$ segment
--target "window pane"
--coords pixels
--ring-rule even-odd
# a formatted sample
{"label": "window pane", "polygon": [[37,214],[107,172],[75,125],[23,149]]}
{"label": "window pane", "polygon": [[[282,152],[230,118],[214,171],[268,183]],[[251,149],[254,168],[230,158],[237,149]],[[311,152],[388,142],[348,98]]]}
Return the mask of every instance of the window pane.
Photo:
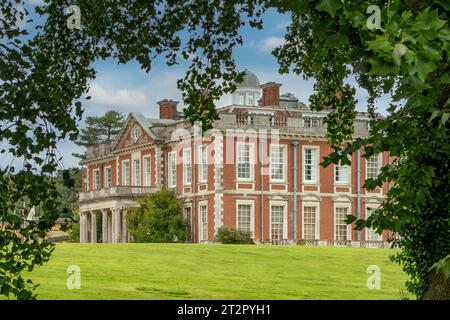
{"label": "window pane", "polygon": [[271,149],[271,156],[270,160],[271,166],[271,179],[274,180],[283,180],[284,178],[284,163],[283,154],[284,148],[281,146],[273,146]]}
{"label": "window pane", "polygon": [[271,205],[271,238],[273,243],[275,244],[279,244],[283,238],[284,216],[284,206],[273,205],[272,207]]}
{"label": "window pane", "polygon": [[243,231],[251,232],[251,205],[244,205],[240,204],[238,205],[237,224],[237,228]]}
{"label": "window pane", "polygon": [[151,159],[150,157],[146,157],[145,159],[144,157],[144,182],[145,186],[150,186],[151,184]]}
{"label": "window pane", "polygon": [[367,164],[367,178],[376,179],[378,176],[380,169],[379,161],[379,157],[378,155],[374,155],[369,158],[368,158],[366,162]]}
{"label": "window pane", "polygon": [[140,180],[141,175],[140,164],[140,160],[135,160],[133,161],[134,169],[134,185],[136,186],[140,186],[141,184],[141,178]]}
{"label": "window pane", "polygon": [[348,208],[336,208],[335,218],[336,224],[335,228],[336,240],[347,240],[347,229],[348,227],[346,223],[345,224],[346,217],[349,213],[348,212]]}
{"label": "window pane", "polygon": [[184,170],[184,184],[190,184],[191,182],[192,167],[191,166],[191,150],[189,149],[185,150],[184,150],[183,156]]}
{"label": "window pane", "polygon": [[238,148],[237,157],[237,164],[238,178],[243,179],[250,179],[250,145],[246,144],[239,144],[237,150]]}
{"label": "window pane", "polygon": [[316,164],[317,159],[316,155],[317,151],[316,149],[310,149],[306,148],[305,150],[304,148],[304,181],[312,182],[316,182],[316,181],[317,162]]}
{"label": "window pane", "polygon": [[308,240],[312,240],[316,239],[316,207],[304,207],[304,239]]}
{"label": "window pane", "polygon": [[205,205],[201,205],[200,208],[201,229],[199,230],[201,231],[200,236],[200,240],[208,240],[208,230],[207,211],[207,206]]}

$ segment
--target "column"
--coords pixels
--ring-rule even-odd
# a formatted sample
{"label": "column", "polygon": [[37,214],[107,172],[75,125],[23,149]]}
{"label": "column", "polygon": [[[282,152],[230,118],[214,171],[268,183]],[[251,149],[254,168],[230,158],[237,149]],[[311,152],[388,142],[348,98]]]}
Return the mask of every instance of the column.
{"label": "column", "polygon": [[123,243],[127,243],[128,241],[128,237],[127,220],[127,209],[123,209],[122,214],[122,241]]}
{"label": "column", "polygon": [[85,227],[84,214],[83,212],[79,212],[79,235],[80,243],[84,243],[84,229]]}
{"label": "column", "polygon": [[108,213],[107,209],[103,209],[101,210],[102,214],[102,243],[108,243]]}
{"label": "column", "polygon": [[91,221],[91,243],[97,243],[97,229],[96,216],[96,212],[94,211],[92,211],[90,215]]}
{"label": "column", "polygon": [[121,214],[120,209],[116,208],[112,209],[112,226],[113,224],[112,241],[114,243],[119,243],[121,239],[120,240],[121,231],[120,224],[121,226],[120,212]]}
{"label": "column", "polygon": [[107,241],[108,243],[112,243],[112,232],[113,228],[112,219],[112,211],[111,211],[107,213],[108,218],[107,221],[107,230],[108,228],[107,235],[108,239]]}

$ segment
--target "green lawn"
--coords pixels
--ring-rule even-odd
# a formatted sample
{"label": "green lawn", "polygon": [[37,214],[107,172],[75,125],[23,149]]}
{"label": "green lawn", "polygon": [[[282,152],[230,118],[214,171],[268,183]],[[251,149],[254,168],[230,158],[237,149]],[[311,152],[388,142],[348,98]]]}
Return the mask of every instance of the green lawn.
{"label": "green lawn", "polygon": [[[397,265],[389,261],[388,257],[394,251],[377,249],[281,246],[208,245],[175,244],[57,244],[51,261],[33,271],[31,275],[34,282],[40,283],[38,299],[399,299],[405,295],[404,284],[406,277]],[[66,288],[66,282],[69,275],[66,271],[69,265],[78,265],[81,270],[81,289],[70,290]],[[368,276],[367,267],[371,265],[378,265],[381,270],[381,289],[368,289],[366,285]]]}

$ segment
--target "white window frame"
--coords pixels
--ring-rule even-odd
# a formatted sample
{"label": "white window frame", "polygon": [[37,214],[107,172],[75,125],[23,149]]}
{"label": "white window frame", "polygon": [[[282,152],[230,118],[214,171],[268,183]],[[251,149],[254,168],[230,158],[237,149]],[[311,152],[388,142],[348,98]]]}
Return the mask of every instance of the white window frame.
{"label": "white window frame", "polygon": [[315,239],[313,240],[320,240],[320,203],[312,202],[305,202],[303,203],[302,204],[302,239],[305,240],[305,212],[305,207],[314,207],[316,208],[316,212],[315,223],[316,223],[315,228]]}
{"label": "white window frame", "polygon": [[269,201],[269,232],[270,240],[274,240],[272,238],[272,207],[275,206],[282,206],[284,207],[283,212],[283,235],[282,240],[287,240],[288,238],[288,214],[287,209],[288,211],[287,201]]}
{"label": "white window frame", "polygon": [[[152,164],[151,159],[151,155],[145,155],[147,156],[143,156],[143,167],[142,165],[143,171],[143,184],[146,188],[147,187],[151,186],[151,171],[152,173],[151,166]],[[147,167],[147,164],[149,164],[149,167]]]}
{"label": "white window frame", "polygon": [[[334,240],[337,241],[336,225],[336,221],[337,213],[338,209],[347,209],[347,215],[353,214],[351,212],[351,205],[349,204],[336,204],[334,207],[334,215],[333,224]],[[345,240],[351,240],[351,225],[347,224],[346,225],[346,235]]]}
{"label": "white window frame", "polygon": [[[121,173],[121,181],[123,186],[130,186],[130,161],[128,160],[123,160],[121,163],[122,168]],[[127,164],[128,170],[128,174],[125,175],[125,164]]]}
{"label": "white window frame", "polygon": [[[365,227],[365,241],[383,241],[383,236],[382,234],[378,234],[373,228],[369,228]],[[379,208],[375,205],[369,206],[366,205],[365,210],[365,219],[366,219],[371,215],[368,215],[369,210],[373,211]],[[376,240],[368,240],[369,232],[374,232],[372,233],[376,236]]]}
{"label": "white window frame", "polygon": [[[377,157],[378,162],[377,177],[376,177],[372,179],[376,179],[378,176],[381,170],[382,164],[382,155],[381,153],[379,154],[371,156],[373,157]],[[368,169],[369,159],[365,159],[365,179],[367,179],[369,178]]]}
{"label": "white window frame", "polygon": [[168,153],[169,163],[168,164],[169,169],[168,172],[169,180],[168,182],[169,188],[175,188],[176,186],[177,177],[176,158],[176,152],[172,151],[173,152]]}
{"label": "white window frame", "polygon": [[[104,188],[108,188],[112,187],[112,167],[110,166],[106,166],[104,169]],[[110,173],[110,177],[108,177],[108,170]]]}
{"label": "white window frame", "polygon": [[192,181],[192,154],[190,146],[189,148],[184,148],[183,151],[183,182],[185,186],[191,185]]}
{"label": "white window frame", "polygon": [[[279,183],[283,183],[287,181],[287,145],[277,144],[272,144],[270,147],[270,181],[272,182]],[[274,148],[281,148],[282,160],[282,178],[280,179],[273,178],[273,170],[272,153]]]}
{"label": "white window frame", "polygon": [[[208,220],[208,203],[207,201],[203,201],[198,203],[198,227],[199,234],[198,232],[199,238],[199,242],[208,241],[208,227],[209,229]],[[206,209],[206,229],[207,231],[206,238],[203,231],[202,211],[202,207],[205,207]]]}
{"label": "white window frame", "polygon": [[[101,181],[100,176],[100,170],[98,169],[94,169],[93,172],[93,189],[95,190],[99,190],[100,188],[101,183],[99,182]],[[98,180],[98,182],[96,178],[96,174],[97,174]]]}
{"label": "white window frame", "polygon": [[[237,142],[236,145],[236,163],[235,167],[236,175],[236,180],[239,181],[250,182],[254,181],[254,163],[255,165],[254,156],[255,158],[254,152],[255,148],[254,147],[254,143],[246,142]],[[247,178],[243,178],[239,177],[239,169],[238,171],[239,163],[239,146],[249,145],[249,177]]]}
{"label": "white window frame", "polygon": [[198,175],[199,183],[206,183],[208,178],[208,145],[204,144],[206,145],[200,145],[199,148],[199,170]]}
{"label": "white window frame", "polygon": [[[141,186],[141,178],[142,180],[141,173],[141,163],[140,158],[134,158],[132,164],[133,162],[133,176],[132,183],[133,181],[133,186]],[[138,165],[135,164],[137,163]]]}
{"label": "white window frame", "polygon": [[250,230],[252,238],[254,238],[255,230],[255,202],[252,200],[237,200],[236,203],[236,218],[235,225],[236,229],[239,229],[238,220],[238,210],[240,205],[246,205],[250,206]]}
{"label": "white window frame", "polygon": [[[311,146],[307,145],[302,147],[302,180],[304,184],[309,184],[318,185],[320,182],[320,169],[319,165],[320,161],[320,147],[318,146]],[[305,175],[306,167],[306,150],[308,149],[315,150],[315,158],[312,164],[311,165],[312,167],[315,171],[315,179],[313,180],[306,180],[306,173]]]}
{"label": "white window frame", "polygon": [[[342,185],[349,185],[351,180],[351,166],[347,165],[343,165],[343,166],[339,164],[335,164],[334,167],[334,180],[335,184]],[[344,181],[339,181],[337,180],[338,174],[338,170],[342,170],[345,169],[346,171],[346,180]]]}

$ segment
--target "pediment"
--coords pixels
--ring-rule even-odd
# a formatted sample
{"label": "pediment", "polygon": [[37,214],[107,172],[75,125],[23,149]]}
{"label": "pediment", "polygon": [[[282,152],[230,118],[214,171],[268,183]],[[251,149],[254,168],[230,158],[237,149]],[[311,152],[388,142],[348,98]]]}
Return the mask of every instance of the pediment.
{"label": "pediment", "polygon": [[142,119],[138,119],[131,113],[127,118],[118,136],[114,146],[114,150],[122,149],[145,144],[150,143],[154,141],[154,137],[151,136],[151,132],[149,128],[143,123]]}

